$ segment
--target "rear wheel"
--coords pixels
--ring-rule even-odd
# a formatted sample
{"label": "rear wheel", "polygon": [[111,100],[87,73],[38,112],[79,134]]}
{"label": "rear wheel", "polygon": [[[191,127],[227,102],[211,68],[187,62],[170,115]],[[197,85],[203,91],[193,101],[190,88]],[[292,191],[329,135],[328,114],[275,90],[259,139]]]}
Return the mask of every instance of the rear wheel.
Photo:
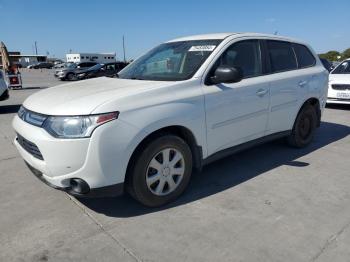
{"label": "rear wheel", "polygon": [[135,164],[132,169],[130,181],[130,192],[133,197],[144,205],[152,207],[158,207],[174,200],[183,193],[189,182],[192,171],[192,155],[189,147],[183,139],[173,135],[166,135],[155,140],[148,144],[139,154],[136,158]]}
{"label": "rear wheel", "polygon": [[287,140],[289,145],[300,148],[304,147],[311,143],[312,140],[317,126],[317,114],[314,106],[310,105],[305,105],[301,110],[298,115],[294,124],[292,132],[288,138]]}

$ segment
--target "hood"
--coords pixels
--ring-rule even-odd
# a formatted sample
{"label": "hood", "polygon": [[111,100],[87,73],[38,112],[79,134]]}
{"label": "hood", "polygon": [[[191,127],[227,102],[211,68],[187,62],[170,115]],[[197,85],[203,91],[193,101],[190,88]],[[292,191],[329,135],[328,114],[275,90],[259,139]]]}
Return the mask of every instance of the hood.
{"label": "hood", "polygon": [[329,77],[329,81],[330,83],[345,84],[350,84],[350,74],[330,74]]}
{"label": "hood", "polygon": [[61,85],[43,90],[36,93],[27,98],[23,104],[23,106],[29,110],[46,115],[86,115],[90,114],[99,106],[108,101],[116,100],[155,88],[169,85],[169,82],[135,80],[101,77],[92,79],[75,82]]}

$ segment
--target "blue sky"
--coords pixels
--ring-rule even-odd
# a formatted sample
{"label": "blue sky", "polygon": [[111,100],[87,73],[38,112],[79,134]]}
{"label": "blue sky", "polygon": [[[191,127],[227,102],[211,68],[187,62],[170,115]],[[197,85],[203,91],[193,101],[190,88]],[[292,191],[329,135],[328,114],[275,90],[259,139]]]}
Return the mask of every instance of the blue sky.
{"label": "blue sky", "polygon": [[117,52],[117,57],[122,59],[122,36],[125,35],[127,58],[134,58],[155,45],[167,40],[181,36],[204,33],[221,32],[250,32],[273,33],[278,30],[278,34],[298,38],[310,43],[317,52],[322,52],[330,50],[343,50],[350,47],[350,25],[349,20],[350,0],[327,1],[323,0],[301,0],[288,1],[266,0],[262,1],[244,0],[228,0],[206,1],[188,0],[184,1],[138,0],[119,1],[109,0],[0,0],[0,21],[5,22],[1,27],[0,34],[0,40],[4,41],[10,51],[20,51],[26,54],[33,54],[33,42],[37,40],[39,53],[62,58],[71,48],[73,52]]}

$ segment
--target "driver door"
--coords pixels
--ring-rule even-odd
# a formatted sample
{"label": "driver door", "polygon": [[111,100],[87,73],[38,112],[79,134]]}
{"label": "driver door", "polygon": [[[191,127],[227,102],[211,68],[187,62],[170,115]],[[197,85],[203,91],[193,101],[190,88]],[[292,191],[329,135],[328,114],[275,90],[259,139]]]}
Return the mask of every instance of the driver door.
{"label": "driver door", "polygon": [[266,78],[263,74],[262,58],[260,44],[259,40],[244,40],[234,43],[228,47],[216,62],[210,71],[208,77],[212,76],[218,66],[222,65],[240,67],[243,72],[243,78],[239,83],[225,84],[204,85],[207,128],[207,135],[208,153],[209,155],[230,147],[264,136],[267,124],[269,112],[269,84]]}

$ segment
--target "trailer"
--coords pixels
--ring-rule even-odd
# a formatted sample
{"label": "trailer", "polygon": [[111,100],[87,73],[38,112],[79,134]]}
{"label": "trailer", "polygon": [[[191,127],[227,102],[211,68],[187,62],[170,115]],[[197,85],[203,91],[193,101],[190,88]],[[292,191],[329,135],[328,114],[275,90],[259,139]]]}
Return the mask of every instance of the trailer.
{"label": "trailer", "polygon": [[102,64],[116,62],[116,53],[77,53],[73,54],[66,54],[66,58],[67,62],[79,63],[84,62],[94,62]]}

